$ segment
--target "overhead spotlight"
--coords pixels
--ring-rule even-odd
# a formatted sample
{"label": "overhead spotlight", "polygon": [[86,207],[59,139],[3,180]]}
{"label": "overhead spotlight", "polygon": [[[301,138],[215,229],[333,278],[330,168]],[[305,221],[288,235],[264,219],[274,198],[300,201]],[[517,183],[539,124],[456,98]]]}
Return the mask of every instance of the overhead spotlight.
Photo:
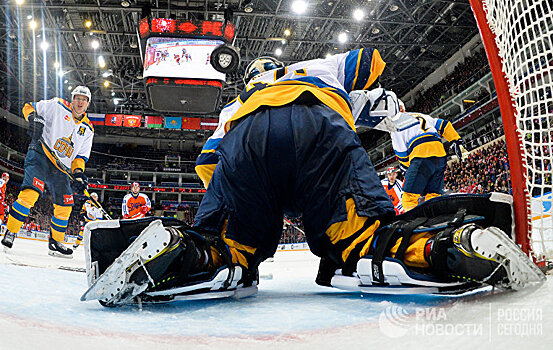
{"label": "overhead spotlight", "polygon": [[302,14],[306,12],[307,8],[308,5],[306,1],[302,0],[295,0],[292,4],[291,6],[293,11],[294,12],[298,14]]}
{"label": "overhead spotlight", "polygon": [[130,47],[134,49],[138,47],[137,43],[133,41],[129,44]]}
{"label": "overhead spotlight", "polygon": [[30,28],[34,30],[35,29],[36,29],[38,25],[36,21],[32,20],[29,23]]}
{"label": "overhead spotlight", "polygon": [[24,2],[24,0],[16,0],[16,4],[18,5],[22,5]]}
{"label": "overhead spotlight", "polygon": [[244,12],[249,13],[253,12],[253,4],[252,2],[248,2],[245,6],[244,4]]}
{"label": "overhead spotlight", "polygon": [[126,0],[122,0],[124,1],[121,1],[121,6],[126,8],[127,7],[131,6],[130,5],[130,2]]}
{"label": "overhead spotlight", "polygon": [[282,50],[281,48],[277,48],[275,51],[275,55],[278,56],[282,55]]}
{"label": "overhead spotlight", "polygon": [[70,90],[71,91],[73,87],[72,86],[68,86],[68,90]]}
{"label": "overhead spotlight", "polygon": [[91,28],[92,24],[92,21],[90,20],[86,20],[84,24],[86,28]]}
{"label": "overhead spotlight", "polygon": [[57,61],[55,61],[54,64],[54,68],[58,69],[60,66],[59,62]]}
{"label": "overhead spotlight", "polygon": [[281,42],[282,45],[285,45],[286,44],[286,40],[284,39],[282,39]]}
{"label": "overhead spotlight", "polygon": [[93,40],[91,43],[91,47],[95,50],[99,48],[100,44],[98,40]]}
{"label": "overhead spotlight", "polygon": [[348,37],[346,33],[342,32],[343,33],[340,33],[338,37],[338,41],[343,44],[344,43],[346,43],[348,39]]}
{"label": "overhead spotlight", "polygon": [[378,28],[373,28],[371,32],[372,34],[376,34],[380,33],[380,29]]}
{"label": "overhead spotlight", "polygon": [[45,41],[42,41],[40,45],[40,48],[44,51],[46,51],[48,49],[49,45],[49,43]]}
{"label": "overhead spotlight", "polygon": [[58,71],[58,76],[61,77],[63,77],[65,73],[66,72],[64,72],[61,70]]}
{"label": "overhead spotlight", "polygon": [[357,21],[362,21],[364,19],[365,15],[364,11],[361,9],[355,9],[353,13],[353,18]]}
{"label": "overhead spotlight", "polygon": [[100,68],[104,68],[106,65],[106,64],[105,60],[103,56],[98,56],[98,65]]}
{"label": "overhead spotlight", "polygon": [[111,93],[112,98],[114,95],[115,97],[115,93],[113,90]]}
{"label": "overhead spotlight", "polygon": [[102,74],[102,77],[106,78],[113,75],[112,71],[110,70],[107,71]]}
{"label": "overhead spotlight", "polygon": [[114,105],[118,105],[119,104],[119,100],[115,98],[113,100]]}
{"label": "overhead spotlight", "polygon": [[103,86],[107,88],[108,87],[110,86],[110,82],[107,80],[106,79],[103,83]]}
{"label": "overhead spotlight", "polygon": [[64,83],[67,84],[68,82],[67,78],[65,81],[64,79]]}
{"label": "overhead spotlight", "polygon": [[327,53],[325,57],[326,58],[328,59],[329,58],[333,56],[331,53]]}
{"label": "overhead spotlight", "polygon": [[27,19],[30,20],[34,17],[31,15],[27,15]]}
{"label": "overhead spotlight", "polygon": [[390,7],[390,11],[394,12],[398,10],[400,8],[396,5],[391,5]]}
{"label": "overhead spotlight", "polygon": [[289,29],[285,29],[283,33],[285,37],[286,36],[290,36],[291,34],[291,30]]}

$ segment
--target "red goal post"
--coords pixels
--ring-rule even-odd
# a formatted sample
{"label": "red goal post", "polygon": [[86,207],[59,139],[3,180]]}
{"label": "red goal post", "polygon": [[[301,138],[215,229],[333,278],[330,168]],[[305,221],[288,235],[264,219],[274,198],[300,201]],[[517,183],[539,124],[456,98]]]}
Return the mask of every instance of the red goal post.
{"label": "red goal post", "polygon": [[553,105],[553,85],[550,81],[553,77],[553,9],[550,1],[539,0],[470,0],[488,58],[496,90],[505,132],[510,168],[513,193],[516,231],[516,241],[526,253],[532,254],[537,261],[553,258],[551,224],[551,186],[552,136],[551,129]]}

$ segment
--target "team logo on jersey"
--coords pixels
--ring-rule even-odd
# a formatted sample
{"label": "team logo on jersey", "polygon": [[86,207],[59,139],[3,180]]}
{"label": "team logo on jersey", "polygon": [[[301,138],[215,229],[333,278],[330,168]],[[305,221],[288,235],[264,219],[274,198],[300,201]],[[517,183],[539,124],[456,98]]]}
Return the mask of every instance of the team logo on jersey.
{"label": "team logo on jersey", "polygon": [[71,139],[71,135],[70,137],[64,137],[60,138],[55,142],[54,147],[60,157],[65,157],[70,158],[74,150],[73,143]]}
{"label": "team logo on jersey", "polygon": [[64,118],[66,121],[70,121],[71,120],[69,116],[67,115],[65,115]]}
{"label": "team logo on jersey", "polygon": [[73,195],[63,195],[64,204],[73,204],[74,202]]}
{"label": "team logo on jersey", "polygon": [[33,179],[33,186],[34,186],[42,191],[44,191],[44,182],[35,177]]}
{"label": "team logo on jersey", "polygon": [[78,132],[77,131],[78,135],[83,136],[84,136],[86,130],[84,126],[80,126]]}

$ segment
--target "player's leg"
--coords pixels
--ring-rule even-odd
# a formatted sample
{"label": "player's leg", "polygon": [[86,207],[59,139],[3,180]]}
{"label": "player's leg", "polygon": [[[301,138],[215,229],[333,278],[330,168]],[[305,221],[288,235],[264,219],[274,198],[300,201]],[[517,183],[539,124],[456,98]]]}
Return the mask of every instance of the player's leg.
{"label": "player's leg", "polygon": [[419,206],[403,215],[398,216],[396,221],[377,230],[374,234],[366,255],[358,261],[355,275],[360,281],[344,284],[340,280],[341,276],[348,276],[343,273],[332,272],[332,266],[321,263],[319,274],[326,276],[325,285],[344,287],[355,285],[375,286],[379,287],[391,285],[398,287],[409,288],[415,286],[442,288],[454,287],[460,289],[486,284],[499,285],[503,287],[516,289],[532,283],[539,283],[543,281],[543,275],[508,235],[512,233],[512,225],[510,196],[494,194],[493,195],[467,196],[461,195],[441,197]]}
{"label": "player's leg", "polygon": [[48,184],[49,188],[52,189],[54,212],[50,222],[51,232],[49,239],[49,255],[68,257],[72,254],[72,250],[68,248],[62,243],[65,239],[65,234],[74,202],[72,191],[68,176],[56,170],[53,170],[51,174],[51,178]]}
{"label": "player's leg", "polygon": [[446,157],[432,157],[431,160],[433,164],[433,173],[430,177],[425,189],[425,201],[429,200],[436,197],[443,195],[444,180],[445,172],[447,165],[447,161]]}
{"label": "player's leg", "polygon": [[[138,294],[158,295],[157,284],[173,276],[179,276],[173,279],[177,285],[186,287],[190,293],[196,286],[209,285],[208,293],[215,284],[220,286],[212,291],[257,288],[257,267],[262,260],[274,255],[282,230],[283,211],[282,206],[285,201],[292,202],[289,193],[294,191],[293,182],[284,189],[279,181],[293,180],[295,166],[283,166],[295,159],[294,144],[290,139],[281,139],[291,134],[290,127],[280,124],[285,118],[274,117],[272,110],[265,110],[247,118],[234,127],[219,144],[220,161],[217,165],[194,221],[194,228],[181,233],[180,244],[184,247],[194,245],[195,249],[193,254],[186,251],[164,258],[170,251],[162,249],[168,245],[174,234],[158,228],[143,231],[129,248],[132,252],[121,254],[121,267],[136,262],[123,256],[146,256],[145,250],[154,249],[161,252],[152,259],[146,259],[146,267],[151,279],[135,278],[131,275],[124,280],[132,280],[134,284],[126,284],[105,302],[117,304],[127,302]],[[128,274],[134,271],[126,269],[105,271],[98,280],[101,286],[113,284],[104,281],[119,278],[121,273]],[[102,298],[109,290],[94,285],[84,299]],[[183,264],[171,264],[169,259],[186,260]],[[163,284],[163,290],[176,286]],[[152,275],[149,270],[164,271]],[[196,279],[198,275],[203,276],[201,280]],[[143,249],[143,241],[148,243]],[[168,263],[171,267],[165,268]]]}
{"label": "player's leg", "polygon": [[402,203],[403,207],[406,212],[412,209],[418,205],[420,196],[423,194],[429,180],[429,178],[433,173],[433,164],[428,158],[413,158],[410,162],[408,169],[405,175],[405,181],[403,187]]}
{"label": "player's leg", "polygon": [[85,227],[86,222],[81,222],[81,223],[78,235],[76,240],[73,246],[73,250],[77,249],[81,243],[83,239],[84,225]]}
{"label": "player's leg", "polygon": [[22,190],[19,194],[17,199],[13,204],[8,218],[6,234],[2,240],[2,244],[7,247],[11,248],[16,235],[29,215],[30,210],[43,192],[45,186],[45,182],[48,177],[49,162],[43,153],[38,150],[31,144],[27,153],[24,164],[25,171],[22,186]]}

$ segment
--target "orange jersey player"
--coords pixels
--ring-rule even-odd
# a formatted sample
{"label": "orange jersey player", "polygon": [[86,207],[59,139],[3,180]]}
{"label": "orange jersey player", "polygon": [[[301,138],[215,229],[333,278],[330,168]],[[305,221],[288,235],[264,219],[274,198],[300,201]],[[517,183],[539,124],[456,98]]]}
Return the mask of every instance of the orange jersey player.
{"label": "orange jersey player", "polygon": [[149,199],[146,194],[140,193],[140,186],[138,182],[134,182],[131,187],[131,193],[127,194],[123,199],[122,207],[122,211],[123,219],[137,219],[145,217],[145,214],[150,211],[151,207],[151,203]]}
{"label": "orange jersey player", "polygon": [[401,201],[403,193],[403,188],[402,190],[403,183],[397,179],[398,169],[393,166],[387,168],[386,173],[386,178],[381,181],[382,184],[385,190],[393,204],[396,212],[396,215],[404,213],[404,209]]}
{"label": "orange jersey player", "polygon": [[5,214],[5,209],[6,205],[5,204],[7,183],[9,182],[9,174],[7,173],[3,173],[1,178],[0,179],[0,223],[3,223]]}

